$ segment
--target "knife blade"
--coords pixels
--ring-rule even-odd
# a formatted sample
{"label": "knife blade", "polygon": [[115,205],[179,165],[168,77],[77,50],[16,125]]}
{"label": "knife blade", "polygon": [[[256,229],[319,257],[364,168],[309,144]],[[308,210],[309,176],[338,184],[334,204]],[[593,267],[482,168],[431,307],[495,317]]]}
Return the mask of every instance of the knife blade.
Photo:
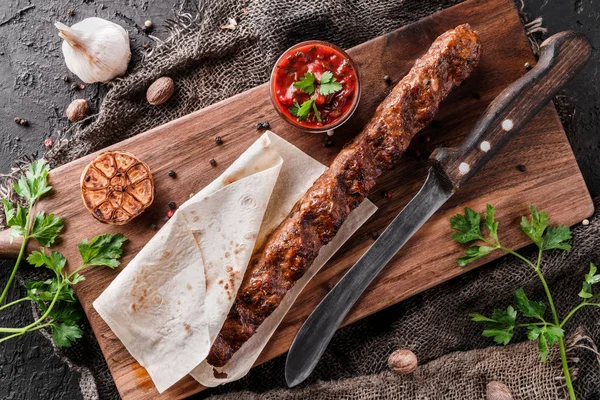
{"label": "knife blade", "polygon": [[513,136],[547,104],[552,98],[585,64],[591,56],[591,46],[585,35],[572,31],[565,31],[552,36],[541,45],[539,61],[534,68],[510,85],[492,101],[459,148],[439,148],[430,156],[431,166],[426,180],[421,189],[389,225],[375,242],[325,297],[304,323],[292,343],[286,360],[285,377],[289,388],[298,385],[311,374],[335,332],[355,303],[372,281],[421,226],[470,178]]}

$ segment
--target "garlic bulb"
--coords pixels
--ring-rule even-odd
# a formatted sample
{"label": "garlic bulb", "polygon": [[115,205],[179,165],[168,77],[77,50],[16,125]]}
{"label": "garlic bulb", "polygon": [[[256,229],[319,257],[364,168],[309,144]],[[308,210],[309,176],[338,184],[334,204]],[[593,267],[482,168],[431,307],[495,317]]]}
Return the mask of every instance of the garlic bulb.
{"label": "garlic bulb", "polygon": [[59,22],[54,23],[59,32],[59,36],[64,39],[62,50],[68,69],[86,83],[105,82],[125,73],[131,54],[128,33],[120,26],[112,22],[96,17],[91,17],[69,27]]}

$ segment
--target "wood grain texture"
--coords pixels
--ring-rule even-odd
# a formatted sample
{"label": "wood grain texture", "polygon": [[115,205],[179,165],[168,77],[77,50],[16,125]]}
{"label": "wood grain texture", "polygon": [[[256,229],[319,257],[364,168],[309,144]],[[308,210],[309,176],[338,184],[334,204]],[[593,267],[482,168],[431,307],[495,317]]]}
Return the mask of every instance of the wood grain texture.
{"label": "wood grain texture", "polygon": [[[356,113],[334,136],[335,146],[325,149],[322,135],[302,133],[281,120],[271,105],[266,84],[110,147],[130,151],[147,163],[154,172],[156,191],[155,203],[141,216],[128,225],[118,227],[99,224],[84,208],[79,197],[79,175],[95,153],[52,171],[50,177],[55,191],[38,206],[62,216],[66,224],[64,240],[57,248],[71,260],[71,267],[77,264],[76,244],[81,238],[109,232],[123,232],[130,240],[125,247],[124,266],[155,233],[149,228],[152,223],[162,225],[170,200],[180,204],[221,174],[262,133],[255,130],[254,122],[268,120],[273,131],[323,163],[328,165],[344,143],[359,131],[390,90],[382,76],[389,75],[394,83],[399,81],[439,34],[462,23],[469,23],[479,32],[483,45],[483,57],[476,72],[443,103],[434,123],[417,137],[399,167],[385,174],[369,198],[379,207],[378,212],[346,244],[304,290],[259,358],[259,364],[285,352],[303,321],[332,286],[372,243],[371,232],[382,231],[420,187],[426,174],[426,155],[438,145],[457,146],[492,99],[507,86],[525,73],[524,62],[535,63],[512,0],[470,0],[349,50],[362,75],[362,97]],[[451,199],[405,246],[367,290],[346,319],[347,324],[467,271],[453,262],[463,249],[450,240],[448,218],[466,205],[482,211],[487,201],[496,205],[506,246],[520,247],[527,243],[517,227],[520,216],[527,213],[530,202],[549,212],[553,223],[573,224],[592,214],[593,205],[555,110],[550,104]],[[159,396],[146,372],[130,355],[93,308],[91,304],[119,272],[98,268],[87,271],[87,280],[77,285],[76,291],[93,328],[122,397],[128,399],[181,398],[202,390],[202,386],[188,376]],[[216,147],[212,139],[221,135],[225,144]],[[174,180],[166,174],[171,168],[178,172]],[[215,169],[208,164],[212,157],[219,163]],[[521,164],[526,166],[526,172],[520,172],[516,167]],[[468,268],[474,268],[492,259],[488,258]],[[389,199],[381,193],[388,191],[392,194]]]}

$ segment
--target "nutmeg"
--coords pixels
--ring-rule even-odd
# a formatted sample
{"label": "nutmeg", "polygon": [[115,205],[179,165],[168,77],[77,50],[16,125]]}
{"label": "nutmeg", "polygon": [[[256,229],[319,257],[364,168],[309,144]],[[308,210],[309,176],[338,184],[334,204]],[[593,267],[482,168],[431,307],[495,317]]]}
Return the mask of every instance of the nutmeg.
{"label": "nutmeg", "polygon": [[490,381],[487,385],[486,396],[487,400],[513,400],[512,395],[509,389],[504,383],[497,381]]}
{"label": "nutmeg", "polygon": [[158,105],[162,104],[166,102],[170,99],[174,92],[174,81],[169,77],[161,77],[152,83],[148,89],[146,95],[147,101],[152,105]]}
{"label": "nutmeg", "polygon": [[89,111],[89,107],[88,102],[84,99],[76,99],[70,103],[66,110],[66,115],[69,121],[74,122],[78,122],[82,120],[87,116]]}
{"label": "nutmeg", "polygon": [[397,373],[402,374],[409,374],[416,370],[418,365],[418,361],[416,355],[411,351],[407,349],[400,349],[395,351],[389,356],[388,361],[388,367]]}

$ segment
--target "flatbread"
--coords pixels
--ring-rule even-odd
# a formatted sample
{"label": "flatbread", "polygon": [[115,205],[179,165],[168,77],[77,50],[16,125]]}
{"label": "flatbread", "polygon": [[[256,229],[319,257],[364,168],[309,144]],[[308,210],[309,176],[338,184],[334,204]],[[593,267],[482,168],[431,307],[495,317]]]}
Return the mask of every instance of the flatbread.
{"label": "flatbread", "polygon": [[282,303],[250,339],[221,370],[227,374],[227,379],[215,379],[212,368],[204,361],[230,310],[253,252],[262,247],[268,236],[287,215],[295,203],[327,168],[272,132],[266,132],[220,176],[182,205],[173,216],[115,279],[93,305],[131,354],[147,370],[160,393],[190,373],[205,386],[214,386],[240,378],[247,373],[304,286],[339,248],[377,209],[367,200],[352,213],[332,242],[323,248],[307,273],[284,298]]}

